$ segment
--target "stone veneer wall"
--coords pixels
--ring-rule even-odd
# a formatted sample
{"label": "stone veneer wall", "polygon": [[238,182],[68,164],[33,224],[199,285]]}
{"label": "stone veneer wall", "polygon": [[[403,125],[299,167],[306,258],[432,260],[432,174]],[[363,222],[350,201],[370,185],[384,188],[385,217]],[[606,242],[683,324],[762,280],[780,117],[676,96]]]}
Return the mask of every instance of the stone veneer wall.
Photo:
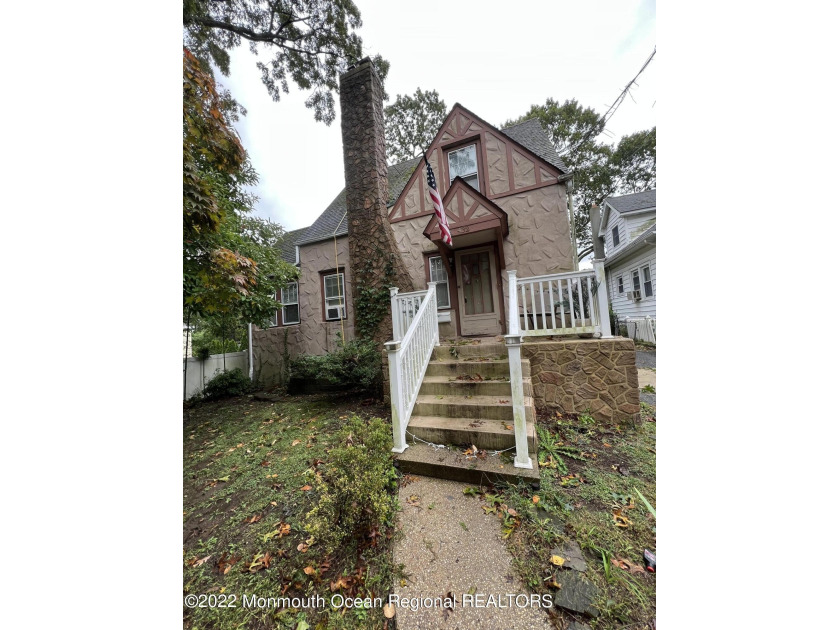
{"label": "stone veneer wall", "polygon": [[[558,341],[545,341],[525,342],[522,346],[522,357],[530,361],[534,401],[537,407],[555,407],[565,412],[576,413],[589,412],[595,420],[610,422],[639,419],[640,403],[634,342],[627,338],[604,339],[581,339],[575,338]],[[385,400],[389,401],[389,378],[387,352],[382,351]]]}
{"label": "stone veneer wall", "polygon": [[597,420],[612,422],[626,419],[637,420],[640,412],[640,403],[634,342],[628,338],[602,339],[579,339],[559,341],[545,341],[522,344],[522,357],[530,360],[532,383],[537,406],[558,407],[565,412],[575,413],[588,412]]}

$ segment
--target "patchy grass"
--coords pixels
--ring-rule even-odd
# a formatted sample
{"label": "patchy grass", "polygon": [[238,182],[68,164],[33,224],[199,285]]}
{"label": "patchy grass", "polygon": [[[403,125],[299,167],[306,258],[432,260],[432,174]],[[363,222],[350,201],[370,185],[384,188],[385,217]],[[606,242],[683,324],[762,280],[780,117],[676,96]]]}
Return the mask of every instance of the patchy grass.
{"label": "patchy grass", "polygon": [[[512,529],[510,517],[502,520],[502,529],[514,558],[514,566],[525,584],[536,593],[553,593],[552,580],[551,550],[569,540],[578,542],[587,560],[586,577],[600,588],[600,596],[594,603],[601,615],[593,619],[581,619],[595,629],[646,627],[655,617],[656,575],[622,568],[621,560],[643,567],[643,551],[656,549],[655,518],[647,511],[636,490],[655,506],[655,419],[648,408],[643,410],[641,424],[603,426],[590,423],[576,415],[566,415],[544,410],[538,412],[538,431],[540,446],[541,488],[537,492],[529,484],[507,485],[490,490],[482,497],[504,502],[503,508],[513,509],[518,521]],[[572,616],[565,612],[552,617],[557,627],[564,627],[561,617],[568,623]],[[627,523],[624,527],[616,525],[616,521]]]}
{"label": "patchy grass", "polygon": [[[350,395],[290,397],[275,403],[243,398],[201,404],[184,412],[184,526],[183,530],[184,594],[227,596],[237,608],[184,608],[184,628],[304,628],[300,621],[313,627],[346,628],[381,628],[386,621],[381,609],[333,609],[328,602],[336,592],[348,597],[387,597],[398,571],[391,562],[393,520],[396,510],[395,482],[382,479],[388,486],[387,519],[383,526],[329,554],[306,530],[313,523],[310,513],[319,501],[318,489],[331,470],[331,450],[348,443],[346,426],[354,414],[363,418],[388,417],[388,411],[380,403]],[[321,609],[243,608],[242,595],[265,597],[324,597],[328,604]],[[390,458],[390,452],[376,455]]]}

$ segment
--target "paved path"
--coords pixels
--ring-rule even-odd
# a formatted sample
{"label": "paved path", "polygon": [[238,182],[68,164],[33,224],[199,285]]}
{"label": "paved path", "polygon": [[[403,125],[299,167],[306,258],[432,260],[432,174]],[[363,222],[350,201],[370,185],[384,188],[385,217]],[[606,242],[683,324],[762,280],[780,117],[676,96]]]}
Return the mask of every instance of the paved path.
{"label": "paved path", "polygon": [[[636,350],[636,363],[638,371],[639,385],[640,390],[648,384],[656,388],[656,352]],[[656,395],[644,392],[640,392],[640,400],[654,407],[656,406]]]}
{"label": "paved path", "polygon": [[[399,497],[401,508],[398,527],[404,535],[396,542],[395,559],[397,564],[403,563],[409,576],[406,586],[395,585],[395,594],[402,598],[445,598],[450,591],[460,603],[464,593],[504,596],[508,594],[528,594],[528,589],[516,579],[510,556],[501,537],[500,521],[496,516],[484,514],[478,497],[463,495],[466,484],[445,480],[413,476],[414,481],[400,489]],[[474,629],[551,628],[547,613],[538,607],[516,607],[496,608],[463,607],[458,603],[452,612],[437,608],[422,608],[415,612],[397,607],[396,621],[399,629]],[[419,508],[408,504],[411,496],[418,497]]]}

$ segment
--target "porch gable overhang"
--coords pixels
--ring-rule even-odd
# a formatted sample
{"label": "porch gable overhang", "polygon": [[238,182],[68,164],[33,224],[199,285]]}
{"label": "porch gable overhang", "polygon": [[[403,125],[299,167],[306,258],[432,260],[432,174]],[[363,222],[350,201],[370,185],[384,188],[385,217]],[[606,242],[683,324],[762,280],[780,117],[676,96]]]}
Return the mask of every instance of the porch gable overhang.
{"label": "porch gable overhang", "polygon": [[[464,245],[473,245],[478,234],[483,232],[487,242],[504,239],[509,233],[507,213],[492,201],[468,184],[460,177],[456,177],[442,200],[453,241],[453,248],[457,248],[460,241],[464,241]],[[443,243],[437,216],[433,214],[423,232],[424,236],[441,247]]]}

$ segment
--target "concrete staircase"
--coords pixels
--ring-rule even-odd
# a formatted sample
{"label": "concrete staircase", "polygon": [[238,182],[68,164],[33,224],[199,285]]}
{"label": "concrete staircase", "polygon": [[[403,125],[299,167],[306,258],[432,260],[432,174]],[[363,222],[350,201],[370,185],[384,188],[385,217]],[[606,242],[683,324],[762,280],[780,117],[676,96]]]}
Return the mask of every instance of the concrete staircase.
{"label": "concrete staircase", "polygon": [[[441,346],[434,349],[407,429],[408,433],[428,442],[460,447],[457,449],[437,449],[417,441],[409,434],[406,439],[410,447],[396,458],[404,472],[474,483],[494,481],[500,478],[515,481],[520,478],[538,481],[535,417],[529,360],[522,360],[522,367],[529,454],[535,466],[531,470],[515,468],[510,460],[490,453],[515,446],[509,363],[505,344],[498,342],[450,345],[443,341]],[[472,445],[489,453],[483,458],[468,457],[463,452]],[[512,450],[506,454],[512,456],[516,453]]]}

